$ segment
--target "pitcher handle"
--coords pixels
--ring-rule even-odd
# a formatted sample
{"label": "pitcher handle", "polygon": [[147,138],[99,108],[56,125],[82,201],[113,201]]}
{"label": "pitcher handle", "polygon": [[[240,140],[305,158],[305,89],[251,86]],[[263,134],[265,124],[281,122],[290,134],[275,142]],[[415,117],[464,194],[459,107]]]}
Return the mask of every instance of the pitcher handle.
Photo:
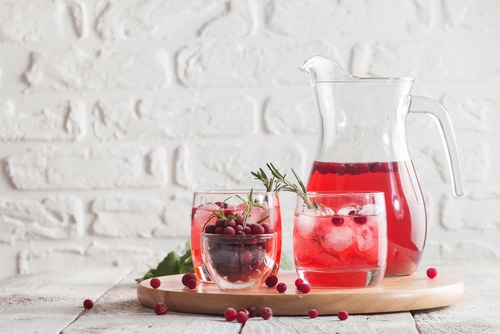
{"label": "pitcher handle", "polygon": [[442,138],[445,144],[445,148],[448,154],[448,162],[453,180],[454,192],[455,196],[463,196],[463,184],[460,157],[454,131],[452,125],[451,120],[445,108],[438,102],[429,98],[418,96],[411,96],[410,113],[426,113],[432,115],[438,122]]}

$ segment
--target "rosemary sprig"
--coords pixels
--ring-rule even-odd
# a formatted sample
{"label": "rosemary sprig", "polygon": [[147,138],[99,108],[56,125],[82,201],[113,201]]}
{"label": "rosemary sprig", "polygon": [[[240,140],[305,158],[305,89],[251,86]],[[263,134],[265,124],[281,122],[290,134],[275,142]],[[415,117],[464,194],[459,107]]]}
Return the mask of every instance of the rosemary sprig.
{"label": "rosemary sprig", "polygon": [[251,172],[255,179],[260,180],[264,185],[268,191],[274,190],[277,194],[280,191],[286,191],[295,193],[302,198],[304,202],[308,208],[315,208],[317,207],[316,203],[311,203],[307,195],[307,191],[305,186],[301,180],[298,174],[292,169],[291,170],[298,184],[298,185],[291,182],[286,178],[286,174],[282,174],[272,163],[266,163],[267,168],[271,171],[272,176],[270,179],[261,167],[257,172]]}
{"label": "rosemary sprig", "polygon": [[[245,209],[242,214],[243,218],[242,224],[245,228],[249,217],[251,216],[251,212],[253,207],[264,208],[264,207],[258,204],[253,198],[253,188],[247,195],[247,200],[239,195],[235,196],[242,201],[246,205]],[[207,219],[203,227],[204,231],[206,227],[213,218],[218,219],[231,219],[235,220],[238,218],[234,215],[226,215],[226,202],[232,197],[228,197],[220,204],[218,210],[211,213]],[[269,218],[269,215],[263,217],[256,222],[255,223],[259,224],[263,222]]]}

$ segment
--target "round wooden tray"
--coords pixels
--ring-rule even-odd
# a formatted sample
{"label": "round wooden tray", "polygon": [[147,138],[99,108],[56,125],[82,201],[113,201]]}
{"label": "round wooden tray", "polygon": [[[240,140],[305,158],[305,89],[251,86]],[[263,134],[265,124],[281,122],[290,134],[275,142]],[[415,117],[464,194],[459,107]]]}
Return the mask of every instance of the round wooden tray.
{"label": "round wooden tray", "polygon": [[157,289],[151,288],[149,280],[145,280],[138,285],[137,292],[138,299],[142,305],[153,308],[159,302],[164,302],[170,311],[179,312],[222,315],[227,307],[239,308],[254,306],[260,309],[267,306],[272,309],[274,315],[307,315],[308,310],[315,308],[321,314],[336,314],[340,310],[345,310],[351,314],[380,313],[426,309],[446,306],[459,302],[464,296],[464,287],[461,280],[453,277],[439,275],[433,280],[422,274],[417,274],[401,277],[385,277],[377,286],[351,289],[312,289],[310,293],[303,294],[296,291],[294,282],[297,277],[296,273],[292,271],[279,271],[279,281],[287,283],[288,289],[285,293],[278,293],[275,288],[261,287],[257,289],[221,291],[215,284],[207,283],[200,283],[196,289],[190,290],[184,287],[181,282],[182,275],[165,276],[159,277],[162,285]]}

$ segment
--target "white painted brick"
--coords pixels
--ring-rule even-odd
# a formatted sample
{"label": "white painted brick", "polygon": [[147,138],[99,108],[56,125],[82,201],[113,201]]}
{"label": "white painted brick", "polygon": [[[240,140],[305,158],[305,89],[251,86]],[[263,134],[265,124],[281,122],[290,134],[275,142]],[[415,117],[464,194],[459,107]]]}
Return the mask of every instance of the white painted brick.
{"label": "white painted brick", "polygon": [[469,261],[476,261],[496,259],[500,259],[498,248],[490,244],[485,243],[478,240],[462,241],[456,246],[447,247],[445,246],[441,248],[442,258],[446,261],[454,262],[459,263],[463,263]]}
{"label": "white painted brick", "polygon": [[191,195],[187,197],[174,195],[167,198],[125,197],[105,197],[99,198],[92,203],[92,212],[97,217],[92,224],[92,230],[95,235],[122,238],[134,237],[143,238],[176,237],[183,237],[188,239],[190,235],[190,217],[192,201]]}
{"label": "white painted brick", "polygon": [[296,143],[273,142],[270,139],[267,143],[257,142],[243,142],[239,143],[233,142],[215,142],[211,144],[183,145],[179,148],[176,165],[176,174],[175,178],[178,184],[182,185],[189,189],[228,188],[244,188],[254,186],[263,188],[261,184],[254,180],[251,171],[255,171],[259,168],[264,168],[266,163],[273,162],[278,169],[282,169],[286,174],[291,172],[283,169],[293,166],[299,173],[304,170],[304,153],[302,147]]}
{"label": "white painted brick", "polygon": [[0,4],[0,39],[0,44],[5,43],[44,42],[60,41],[67,37],[69,29],[73,28],[75,37],[83,37],[86,33],[87,28],[85,23],[89,20],[86,16],[86,9],[85,5],[77,1],[73,1],[66,3],[60,1],[26,0],[3,0]]}
{"label": "white painted brick", "polygon": [[481,32],[500,32],[500,22],[498,14],[500,11],[500,3],[497,1],[488,0],[474,1],[443,0],[443,10],[446,16],[445,27],[450,28],[461,27],[468,30],[472,29]]}
{"label": "white painted brick", "polygon": [[13,244],[18,241],[31,241],[39,239],[48,239],[61,240],[72,239],[83,234],[83,217],[84,215],[82,202],[74,197],[62,196],[45,198],[40,201],[0,199],[0,242]]}
{"label": "white painted brick", "polygon": [[144,273],[152,267],[155,267],[162,258],[158,252],[146,247],[136,246],[129,244],[107,245],[100,242],[94,242],[87,246],[71,245],[62,244],[50,246],[37,246],[24,248],[19,252],[18,259],[18,266],[21,274],[26,274],[56,270],[70,270],[75,267],[85,267],[116,266],[143,269]]}
{"label": "white painted brick", "polygon": [[181,1],[166,1],[160,0],[138,1],[122,1],[111,0],[107,1],[98,1],[96,11],[96,29],[101,38],[108,40],[151,39],[162,39],[175,37],[180,30],[184,29],[195,22],[197,26],[203,26],[204,23],[225,12],[225,0],[196,0],[187,2]]}
{"label": "white painted brick", "polygon": [[[447,230],[458,231],[494,231],[500,229],[500,216],[491,213],[494,208],[500,207],[500,193],[495,191],[469,191],[464,198],[458,200],[449,196],[444,196],[440,202],[442,213],[441,220],[443,225]],[[467,205],[463,205],[463,202],[467,202]]]}
{"label": "white painted brick", "polygon": [[[464,40],[459,43],[449,39],[433,41],[409,41],[393,43],[381,42],[366,44],[360,44],[353,47],[353,59],[351,73],[360,76],[399,77],[415,76],[419,80],[435,80],[439,81],[450,80],[489,80],[497,78],[497,74],[500,70],[500,45],[496,43],[491,43],[491,39]],[[480,63],[476,61],[482,59]]]}
{"label": "white painted brick", "polygon": [[143,49],[135,48],[124,51],[112,50],[107,47],[95,52],[77,47],[73,47],[68,50],[62,51],[48,51],[32,52],[31,57],[31,64],[25,74],[29,87],[28,91],[32,93],[57,92],[88,90],[90,91],[144,89],[158,90],[166,87],[170,79],[169,58],[165,49]]}
{"label": "white painted brick", "polygon": [[134,198],[113,197],[109,198],[99,198],[95,200],[92,206],[92,212],[97,216],[92,225],[93,233],[97,235],[108,236],[119,238],[124,237],[134,237],[151,238],[159,227],[164,224],[165,208],[164,202],[156,199],[138,197]]}
{"label": "white painted brick", "polygon": [[433,8],[430,0],[418,1],[414,0],[394,2],[390,0],[368,1],[359,0],[338,2],[326,1],[317,1],[313,2],[305,0],[297,1],[287,1],[271,0],[266,2],[266,24],[269,31],[287,35],[350,35],[399,34],[410,33],[421,34],[431,29]]}
{"label": "white painted brick", "polygon": [[0,141],[32,141],[37,140],[44,141],[69,140],[74,141],[82,139],[86,133],[87,120],[85,104],[79,100],[42,102],[35,100],[28,102],[14,101],[10,99],[0,99]]}
{"label": "white painted brick", "polygon": [[311,91],[308,95],[300,94],[275,95],[265,100],[265,109],[264,113],[266,128],[269,132],[279,135],[287,133],[317,135],[319,130],[320,123],[320,117],[319,112],[315,106]]}
{"label": "white painted brick", "polygon": [[301,42],[286,44],[271,40],[258,46],[246,45],[239,42],[219,44],[215,42],[194,44],[183,48],[177,55],[177,69],[178,77],[184,85],[195,87],[205,87],[258,86],[304,84],[309,81],[299,69],[304,60],[315,54],[324,54],[334,57],[337,51],[324,42]]}
{"label": "white painted brick", "polygon": [[21,154],[12,156],[7,159],[8,174],[17,189],[30,189],[34,190],[51,189],[88,189],[160,187],[166,182],[166,152],[161,146],[151,150],[145,147],[131,145],[97,146],[84,148],[38,147]]}
{"label": "white painted brick", "polygon": [[257,33],[260,21],[259,13],[260,15],[259,3],[254,1],[232,1],[227,5],[225,6],[223,15],[219,15],[202,27],[200,34],[201,38],[219,42],[222,41],[230,41],[239,40],[250,37]]}
{"label": "white painted brick", "polygon": [[96,137],[105,140],[154,140],[172,138],[212,137],[237,136],[255,132],[256,126],[257,113],[255,101],[247,97],[242,96],[238,97],[202,98],[190,99],[154,99],[150,98],[119,100],[100,100],[95,107],[95,117],[94,126]]}
{"label": "white painted brick", "polygon": [[[498,83],[500,79],[499,0],[314,1],[300,0],[227,1],[223,0],[162,1],[158,0],[5,0],[0,1],[0,160],[3,171],[0,175],[0,263],[5,264],[0,276],[81,266],[130,266],[146,270],[156,265],[166,252],[188,240],[192,190],[200,188],[261,186],[249,173],[272,160],[279,168],[294,168],[306,179],[318,139],[317,116],[306,74],[298,69],[305,59],[318,53],[341,61],[353,74],[364,76],[415,76],[414,94],[432,97],[442,102],[451,114],[460,147],[466,196],[462,198],[451,197],[448,166],[437,128],[430,117],[409,115],[407,123],[408,146],[424,192],[429,220],[428,246],[424,256],[433,260],[456,261],[500,257],[498,211],[500,158],[496,145],[500,140],[500,121]],[[286,251],[292,251],[291,211],[294,204],[282,202]]]}

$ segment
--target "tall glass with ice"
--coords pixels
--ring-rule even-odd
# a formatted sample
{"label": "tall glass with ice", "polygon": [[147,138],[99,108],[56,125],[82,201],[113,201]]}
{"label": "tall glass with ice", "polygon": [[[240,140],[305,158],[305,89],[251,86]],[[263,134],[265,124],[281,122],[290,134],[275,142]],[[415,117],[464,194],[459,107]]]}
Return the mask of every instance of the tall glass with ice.
{"label": "tall glass with ice", "polygon": [[226,216],[232,215],[237,219],[246,213],[247,206],[246,202],[251,191],[253,205],[248,215],[246,223],[270,223],[277,235],[277,240],[276,265],[272,272],[273,274],[277,274],[281,257],[282,237],[281,216],[279,199],[275,192],[268,192],[264,190],[249,190],[214,190],[198,191],[194,192],[191,222],[191,252],[194,270],[200,281],[205,282],[211,282],[209,274],[204,267],[200,242],[200,238],[205,225],[209,222],[213,224],[217,221],[217,216],[213,214],[221,211],[221,207]]}
{"label": "tall glass with ice", "polygon": [[382,279],[385,273],[387,252],[387,228],[385,200],[383,192],[356,192],[350,193],[328,192],[308,192],[305,198],[298,195],[294,214],[293,243],[295,264],[298,276],[308,282],[312,287],[339,288],[359,287],[375,285]]}

